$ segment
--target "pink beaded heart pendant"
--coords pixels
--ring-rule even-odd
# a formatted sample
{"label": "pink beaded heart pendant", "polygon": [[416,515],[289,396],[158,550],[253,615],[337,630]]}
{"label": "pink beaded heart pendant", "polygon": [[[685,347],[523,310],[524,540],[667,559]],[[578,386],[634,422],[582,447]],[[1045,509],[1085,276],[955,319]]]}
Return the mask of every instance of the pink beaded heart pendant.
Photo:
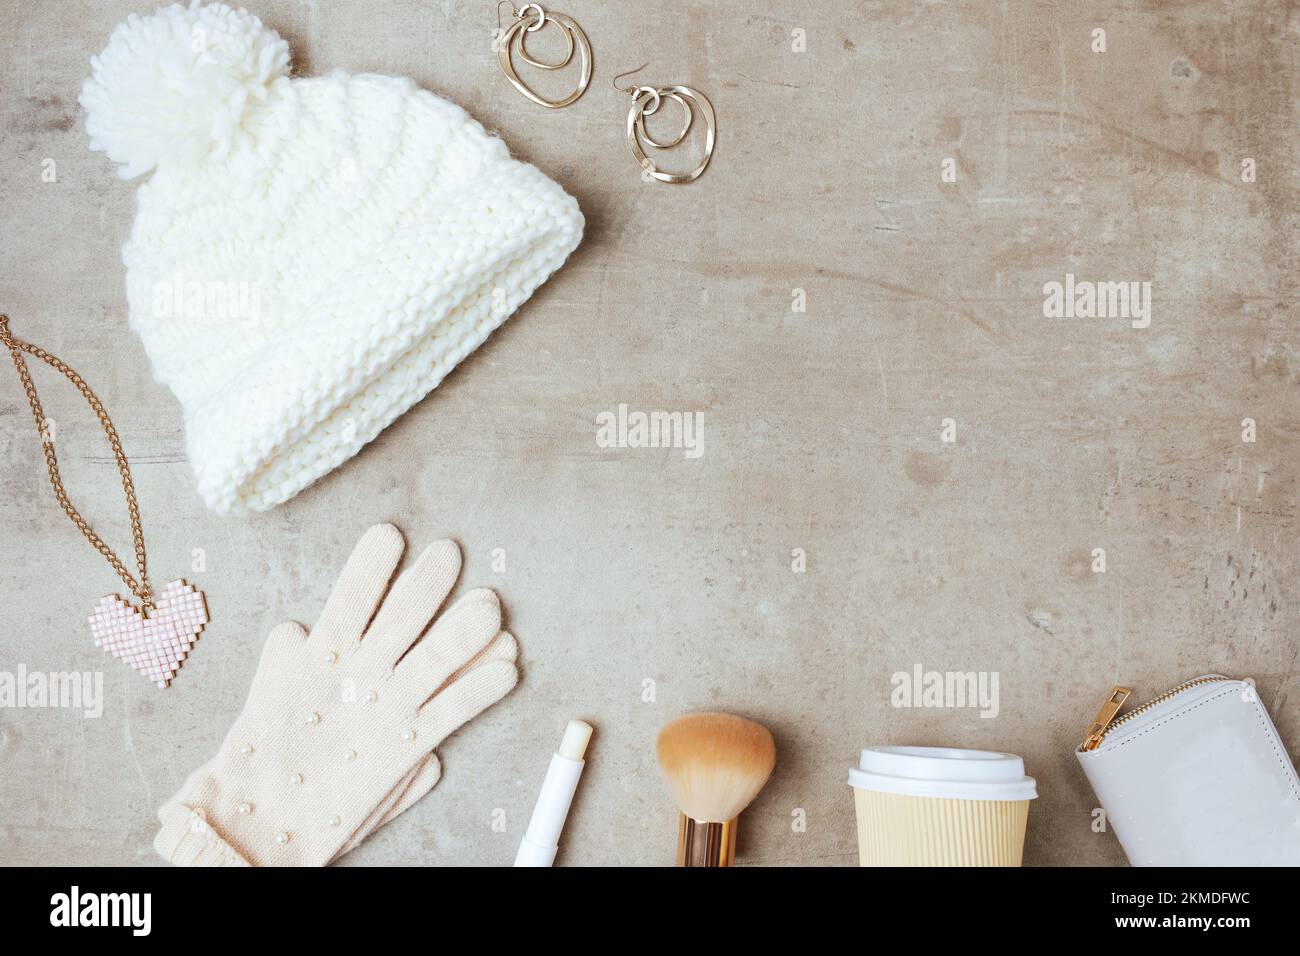
{"label": "pink beaded heart pendant", "polygon": [[146,676],[160,688],[167,687],[209,618],[203,593],[181,580],[170,582],[148,617],[139,609],[128,604],[115,594],[103,597],[88,620],[95,644]]}

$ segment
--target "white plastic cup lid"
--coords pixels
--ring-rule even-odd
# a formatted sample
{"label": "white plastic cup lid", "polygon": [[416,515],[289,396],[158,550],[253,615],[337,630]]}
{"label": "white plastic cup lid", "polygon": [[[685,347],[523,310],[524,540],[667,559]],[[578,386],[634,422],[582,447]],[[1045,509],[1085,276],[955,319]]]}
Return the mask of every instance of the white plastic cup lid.
{"label": "white plastic cup lid", "polygon": [[1015,801],[1033,799],[1037,796],[1035,779],[1025,775],[1023,760],[1018,756],[1006,753],[937,747],[891,746],[866,748],[861,753],[858,766],[850,769],[848,782],[854,788],[910,796],[958,799]]}

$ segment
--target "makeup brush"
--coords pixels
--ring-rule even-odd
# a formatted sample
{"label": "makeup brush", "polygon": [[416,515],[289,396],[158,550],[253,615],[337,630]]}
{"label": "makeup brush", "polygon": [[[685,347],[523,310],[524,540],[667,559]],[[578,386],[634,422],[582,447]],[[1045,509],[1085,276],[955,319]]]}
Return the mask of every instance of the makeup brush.
{"label": "makeup brush", "polygon": [[666,724],[660,731],[656,746],[659,765],[670,793],[681,811],[677,865],[691,867],[721,867],[733,865],[737,818],[768,781],[775,762],[775,744],[769,730],[754,722],[731,714],[707,712],[684,715]]}

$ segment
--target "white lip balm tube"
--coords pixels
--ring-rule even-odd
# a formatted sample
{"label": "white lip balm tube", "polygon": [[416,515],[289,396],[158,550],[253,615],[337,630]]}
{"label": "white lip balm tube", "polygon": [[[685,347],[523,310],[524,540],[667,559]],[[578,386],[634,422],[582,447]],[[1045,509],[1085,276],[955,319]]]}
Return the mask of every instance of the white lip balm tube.
{"label": "white lip balm tube", "polygon": [[559,750],[553,756],[525,835],[521,843],[514,863],[516,867],[552,867],[558,848],[558,840],[570,808],[584,765],[584,755],[594,728],[579,719],[568,722]]}

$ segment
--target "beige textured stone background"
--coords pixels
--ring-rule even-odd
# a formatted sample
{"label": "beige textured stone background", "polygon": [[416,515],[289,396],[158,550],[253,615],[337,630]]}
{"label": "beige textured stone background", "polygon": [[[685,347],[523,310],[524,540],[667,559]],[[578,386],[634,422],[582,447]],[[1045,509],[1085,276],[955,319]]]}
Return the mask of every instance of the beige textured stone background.
{"label": "beige textured stone background", "polygon": [[[742,823],[745,864],[849,864],[856,861],[847,768],[867,743],[942,744],[1016,751],[1039,782],[1025,855],[1027,864],[1123,864],[1114,836],[1090,831],[1094,798],[1071,753],[1112,682],[1130,682],[1142,698],[1206,670],[1254,677],[1294,756],[1300,746],[1297,585],[1296,125],[1297,13],[1287,2],[1062,2],[559,3],[590,35],[597,67],[589,92],[569,110],[542,111],[510,88],[491,53],[492,4],[385,0],[249,0],[252,9],[290,41],[300,74],[342,69],[403,74],[460,104],[579,198],[589,228],[570,263],[441,387],[348,464],[273,513],[245,520],[208,515],[191,486],[177,403],[152,380],[140,342],[127,330],[120,253],[135,193],[87,143],[76,94],[113,27],[148,0],[0,0],[0,304],[19,334],[48,347],[86,375],[115,417],[133,464],[156,582],[185,574],[206,591],[213,620],[170,690],[160,691],[99,654],[83,622],[91,605],[119,583],[56,508],[16,376],[0,369],[1,670],[103,670],[106,713],[96,721],[65,710],[0,710],[0,863],[153,864],[154,810],[215,747],[241,706],[265,631],[286,617],[310,623],[357,535],[379,519],[398,523],[414,546],[452,534],[466,551],[465,586],[498,588],[524,652],[515,693],[444,745],[445,779],[428,798],[345,860],[349,864],[501,864],[510,861],[565,720],[581,715],[598,728],[560,860],[568,865],[671,862],[676,819],[653,762],[652,739],[663,721],[693,707],[735,710],[766,722],[778,739],[778,769]],[[610,90],[612,74],[649,60],[643,82],[698,86],[719,112],[718,153],[704,178],[685,188],[641,183],[623,136],[627,98]],[[73,499],[116,547],[130,547],[114,464],[90,414],[64,382],[39,373]],[[1152,325],[1139,331],[1122,319],[1044,319],[1041,286],[1065,276],[1154,284]],[[703,412],[705,452],[598,449],[595,415],[618,406]],[[924,668],[999,672],[1001,714],[890,707],[890,674]],[[190,574],[192,548],[206,549],[207,571]],[[1258,442],[1240,440],[1244,417],[1258,421]],[[957,183],[940,182],[943,158],[956,160]],[[942,419],[956,420],[956,444],[940,442]],[[807,572],[791,572],[793,548],[807,549]],[[1106,29],[1107,52],[1091,52],[1092,28]],[[1107,573],[1089,570],[1096,547],[1106,548]],[[807,313],[792,312],[792,289],[806,290]],[[1240,180],[1244,158],[1256,160],[1257,182]],[[807,811],[807,832],[791,832],[795,809]],[[41,182],[44,160],[56,161],[57,183]]]}

